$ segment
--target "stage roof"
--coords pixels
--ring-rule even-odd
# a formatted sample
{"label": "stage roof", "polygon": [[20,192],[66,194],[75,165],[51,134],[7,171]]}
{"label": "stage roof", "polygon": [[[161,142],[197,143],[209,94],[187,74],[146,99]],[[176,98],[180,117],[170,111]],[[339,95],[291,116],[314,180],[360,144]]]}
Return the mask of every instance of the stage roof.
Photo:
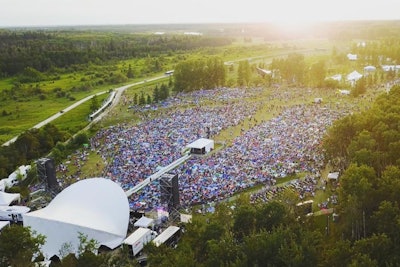
{"label": "stage roof", "polygon": [[112,249],[120,245],[126,237],[129,220],[129,204],[125,193],[118,184],[108,179],[102,178],[90,178],[75,183],[65,189],[53,199],[49,205],[42,209],[28,213],[23,216],[23,220],[24,226],[29,226],[38,233],[46,236],[46,243],[41,249],[47,259],[55,255],[59,256],[62,246],[66,244],[71,244],[71,252],[76,252],[79,245],[79,232],[87,236],[89,240],[93,239],[97,241],[99,246],[103,245]]}

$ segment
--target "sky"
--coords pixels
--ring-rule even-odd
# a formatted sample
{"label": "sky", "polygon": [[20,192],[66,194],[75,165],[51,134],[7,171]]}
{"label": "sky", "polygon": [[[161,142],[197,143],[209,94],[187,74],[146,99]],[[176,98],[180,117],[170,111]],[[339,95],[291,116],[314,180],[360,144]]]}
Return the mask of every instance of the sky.
{"label": "sky", "polygon": [[97,25],[120,24],[151,24],[190,23],[275,22],[293,24],[304,22],[350,20],[400,20],[400,0],[277,0],[273,1],[265,0],[123,0],[0,0],[0,27],[29,26]]}

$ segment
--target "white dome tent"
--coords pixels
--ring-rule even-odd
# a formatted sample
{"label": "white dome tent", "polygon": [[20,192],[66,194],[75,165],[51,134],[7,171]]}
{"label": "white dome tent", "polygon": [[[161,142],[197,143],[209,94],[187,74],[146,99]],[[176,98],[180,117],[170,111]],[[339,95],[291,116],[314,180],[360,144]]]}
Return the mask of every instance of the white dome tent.
{"label": "white dome tent", "polygon": [[125,193],[118,184],[108,179],[102,178],[90,178],[75,183],[65,189],[54,198],[48,206],[42,209],[28,213],[23,215],[23,222],[24,226],[28,226],[39,234],[46,236],[46,242],[41,249],[46,259],[56,256],[61,256],[61,250],[67,243],[70,247],[70,252],[76,253],[79,246],[80,241],[78,237],[80,233],[84,235],[89,239],[94,239],[97,243],[113,249],[122,244],[127,234],[129,219],[129,204]]}

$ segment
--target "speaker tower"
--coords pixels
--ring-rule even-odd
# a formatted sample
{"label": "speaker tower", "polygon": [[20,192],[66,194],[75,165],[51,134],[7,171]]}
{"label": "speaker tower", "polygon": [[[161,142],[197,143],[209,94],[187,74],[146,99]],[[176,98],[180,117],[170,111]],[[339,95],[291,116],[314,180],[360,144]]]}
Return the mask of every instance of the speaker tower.
{"label": "speaker tower", "polygon": [[58,189],[58,183],[56,177],[56,170],[54,160],[50,158],[42,158],[38,160],[37,159],[36,165],[37,163],[37,170],[39,178],[46,186],[46,189],[50,191],[57,191]]}
{"label": "speaker tower", "polygon": [[180,215],[178,210],[180,205],[179,192],[178,175],[174,174],[164,173],[160,178],[161,203],[167,205],[170,220],[177,222],[180,220]]}

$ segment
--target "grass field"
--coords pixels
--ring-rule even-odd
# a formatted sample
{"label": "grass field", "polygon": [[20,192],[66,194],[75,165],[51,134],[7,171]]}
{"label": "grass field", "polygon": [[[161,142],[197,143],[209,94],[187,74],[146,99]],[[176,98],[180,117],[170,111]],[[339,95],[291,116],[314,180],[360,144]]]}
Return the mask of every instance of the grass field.
{"label": "grass field", "polygon": [[[55,74],[49,75],[49,80],[38,83],[28,84],[24,85],[25,88],[35,88],[37,85],[46,95],[46,99],[39,99],[41,97],[30,94],[25,96],[20,96],[16,99],[12,100],[4,97],[0,100],[0,111],[7,115],[0,116],[0,143],[4,143],[13,137],[25,131],[40,122],[86,96],[130,83],[134,83],[152,76],[156,76],[164,72],[143,74],[143,70],[150,59],[131,59],[118,62],[108,65],[100,65],[88,64],[88,66],[76,69],[69,73],[63,73],[59,74],[57,79],[51,79]],[[221,57],[225,61],[233,61],[248,60],[253,64],[258,64],[260,63],[269,64],[273,58],[280,57],[294,52],[320,54],[326,54],[330,44],[323,40],[314,40],[285,42],[267,43],[261,40],[256,39],[251,43],[247,43],[239,40],[229,47],[222,48],[204,49],[188,54],[180,54],[171,56],[161,55],[159,60],[161,61],[165,70],[173,69],[175,65],[181,60],[190,58],[203,57],[206,55],[216,55]],[[111,85],[100,81],[112,73],[126,73],[130,64],[136,74],[135,78],[129,80],[123,83]],[[15,81],[13,78],[0,79],[0,92],[11,89]],[[74,100],[71,100],[66,97],[55,97],[54,90],[61,90]],[[235,73],[228,73],[227,80],[234,84],[235,77]],[[87,87],[91,89],[79,91],[72,88]],[[151,85],[147,84],[140,89],[136,88],[138,90],[147,90]],[[86,116],[77,116],[83,118]]]}

